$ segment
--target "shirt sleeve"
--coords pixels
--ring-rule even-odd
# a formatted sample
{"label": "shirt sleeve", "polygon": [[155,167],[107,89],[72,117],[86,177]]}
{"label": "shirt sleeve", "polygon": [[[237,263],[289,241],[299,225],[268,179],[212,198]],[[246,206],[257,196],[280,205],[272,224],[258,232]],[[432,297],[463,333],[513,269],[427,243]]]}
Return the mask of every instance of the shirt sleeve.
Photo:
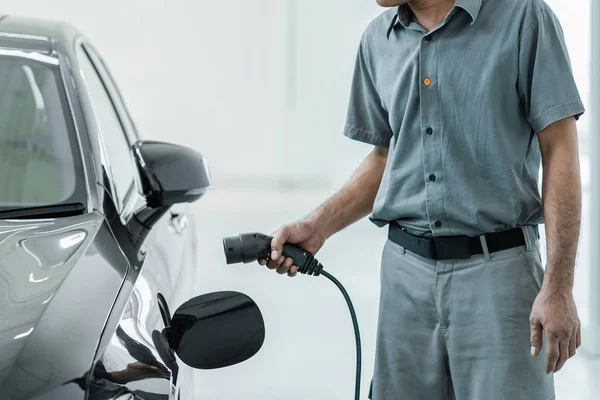
{"label": "shirt sleeve", "polygon": [[351,90],[344,135],[352,139],[381,147],[388,147],[392,136],[392,130],[389,123],[387,110],[383,106],[375,85],[370,69],[368,55],[365,48],[364,38],[360,44],[356,60]]}
{"label": "shirt sleeve", "polygon": [[524,106],[527,119],[535,132],[539,132],[554,122],[572,116],[578,119],[585,111],[584,107],[574,80],[570,60],[561,26],[555,14],[548,8],[540,12],[535,20],[520,39],[518,89]]}

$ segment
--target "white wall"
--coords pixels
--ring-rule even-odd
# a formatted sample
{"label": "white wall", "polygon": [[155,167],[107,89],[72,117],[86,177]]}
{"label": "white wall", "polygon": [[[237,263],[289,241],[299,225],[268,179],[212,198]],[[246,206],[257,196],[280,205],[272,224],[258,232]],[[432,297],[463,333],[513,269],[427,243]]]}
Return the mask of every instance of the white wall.
{"label": "white wall", "polygon": [[353,142],[343,136],[342,131],[345,119],[351,80],[359,39],[367,24],[377,15],[383,11],[374,1],[352,0],[319,1],[315,0],[288,0],[288,3],[296,3],[297,42],[290,47],[296,51],[295,84],[297,89],[294,103],[285,109],[285,133],[286,143],[295,151],[290,155],[291,163],[287,166],[290,176],[307,176],[311,179],[328,181],[335,187],[340,186],[357,166],[370,147],[364,144]]}

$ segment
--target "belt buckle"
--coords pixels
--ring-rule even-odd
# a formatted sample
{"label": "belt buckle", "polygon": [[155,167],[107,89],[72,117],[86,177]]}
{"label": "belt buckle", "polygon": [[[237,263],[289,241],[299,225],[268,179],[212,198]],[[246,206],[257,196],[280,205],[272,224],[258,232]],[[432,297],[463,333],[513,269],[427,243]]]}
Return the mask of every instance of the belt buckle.
{"label": "belt buckle", "polygon": [[437,238],[434,241],[435,254],[437,259],[467,259],[472,256],[470,246],[470,238],[467,236],[449,236]]}

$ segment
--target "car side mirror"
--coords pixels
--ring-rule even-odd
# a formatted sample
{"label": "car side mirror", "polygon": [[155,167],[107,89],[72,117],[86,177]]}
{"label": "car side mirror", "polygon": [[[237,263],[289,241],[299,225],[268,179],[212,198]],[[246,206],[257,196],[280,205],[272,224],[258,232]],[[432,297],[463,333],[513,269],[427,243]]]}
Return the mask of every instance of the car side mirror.
{"label": "car side mirror", "polygon": [[227,291],[206,294],[191,299],[179,307],[172,318],[168,334],[169,344],[183,362],[191,367],[204,370],[222,368],[240,363],[254,356],[261,349],[265,336],[265,330],[263,318],[259,308],[253,300],[243,293]]}
{"label": "car side mirror", "polygon": [[211,187],[211,181],[210,174],[206,160],[200,153],[190,148],[169,143],[153,141],[138,141],[132,146],[136,164],[140,173],[141,186],[149,208],[169,207],[175,204],[194,202],[204,195]]}

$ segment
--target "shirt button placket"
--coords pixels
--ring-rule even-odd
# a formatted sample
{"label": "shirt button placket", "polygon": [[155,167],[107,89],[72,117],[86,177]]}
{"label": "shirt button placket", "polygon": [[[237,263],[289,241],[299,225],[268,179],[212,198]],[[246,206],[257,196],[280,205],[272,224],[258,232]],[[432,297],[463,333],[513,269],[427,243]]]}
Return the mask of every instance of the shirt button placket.
{"label": "shirt button placket", "polygon": [[444,202],[443,171],[441,159],[441,150],[443,135],[441,131],[441,108],[438,92],[438,85],[444,84],[440,80],[437,69],[438,59],[436,42],[423,38],[420,48],[420,88],[421,110],[421,124],[424,134],[420,137],[423,142],[423,163],[425,170],[425,197],[428,222],[431,229],[437,234],[441,228],[447,225],[446,217],[444,213]]}

